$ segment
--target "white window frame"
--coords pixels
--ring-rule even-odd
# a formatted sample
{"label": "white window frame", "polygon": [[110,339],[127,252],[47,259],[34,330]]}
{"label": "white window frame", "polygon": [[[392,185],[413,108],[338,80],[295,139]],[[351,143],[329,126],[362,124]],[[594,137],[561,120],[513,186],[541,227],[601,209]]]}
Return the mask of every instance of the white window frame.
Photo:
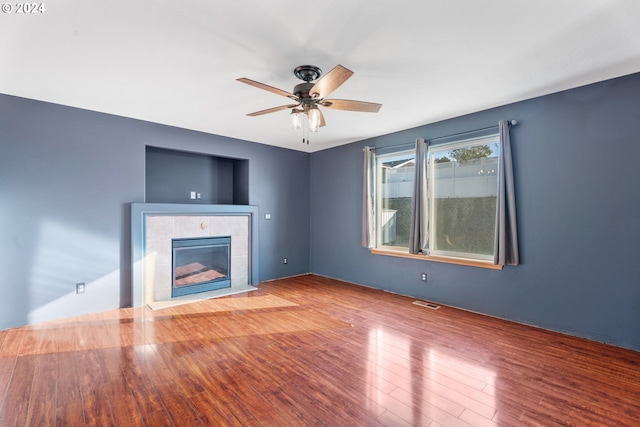
{"label": "white window frame", "polygon": [[[386,245],[382,243],[383,239],[383,226],[382,221],[384,217],[382,213],[383,188],[382,177],[382,164],[386,162],[393,161],[394,159],[401,160],[410,158],[415,160],[415,150],[411,149],[406,150],[400,150],[376,155],[375,178],[376,193],[375,206],[376,239],[375,246],[377,249],[390,250],[409,253],[409,248],[404,246]],[[413,182],[414,177],[410,176]],[[411,192],[411,198],[413,193]]]}
{"label": "white window frame", "polygon": [[[435,205],[434,201],[436,191],[440,191],[435,176],[435,161],[437,154],[461,148],[469,148],[480,145],[493,145],[500,146],[499,133],[486,136],[460,140],[430,146],[427,152],[427,175],[429,184],[428,188],[429,208],[429,236],[436,236],[437,231]],[[430,241],[429,255],[446,258],[446,257],[482,261],[493,261],[494,254],[480,254],[465,252],[457,252],[453,250],[439,250],[433,248],[433,242]],[[501,157],[503,153],[498,151],[498,160],[494,169],[491,173],[496,176],[495,189],[496,196],[498,191],[498,182],[499,166],[501,163]],[[496,201],[496,212],[497,210],[497,199]],[[495,253],[495,242],[493,250]]]}

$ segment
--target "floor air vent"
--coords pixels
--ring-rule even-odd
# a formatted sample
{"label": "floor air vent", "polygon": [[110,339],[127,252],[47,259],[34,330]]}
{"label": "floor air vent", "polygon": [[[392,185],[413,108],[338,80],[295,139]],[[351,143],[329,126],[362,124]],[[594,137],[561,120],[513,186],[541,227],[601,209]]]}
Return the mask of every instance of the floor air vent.
{"label": "floor air vent", "polygon": [[412,304],[427,308],[435,310],[440,309],[440,306],[429,302],[426,302],[417,300],[412,303]]}

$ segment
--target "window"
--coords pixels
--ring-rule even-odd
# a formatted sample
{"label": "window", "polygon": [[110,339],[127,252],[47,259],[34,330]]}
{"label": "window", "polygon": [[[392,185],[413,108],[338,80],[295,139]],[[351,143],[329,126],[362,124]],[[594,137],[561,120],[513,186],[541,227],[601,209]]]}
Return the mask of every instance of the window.
{"label": "window", "polygon": [[506,265],[519,265],[515,188],[509,127],[516,124],[516,120],[499,120],[496,134],[488,134],[495,126],[426,141],[417,137],[414,150],[389,152],[399,147],[386,147],[384,154],[372,147],[364,147],[363,199],[362,210],[362,245],[373,253],[378,254],[498,269]]}
{"label": "window", "polygon": [[499,135],[490,136],[431,146],[427,152],[429,191],[429,250],[431,255],[447,256],[490,261],[494,259],[498,184],[498,168],[500,164],[500,152]]}
{"label": "window", "polygon": [[376,247],[390,249],[408,249],[410,231],[415,162],[415,154],[412,150],[379,155],[376,159],[376,234],[377,238]]}

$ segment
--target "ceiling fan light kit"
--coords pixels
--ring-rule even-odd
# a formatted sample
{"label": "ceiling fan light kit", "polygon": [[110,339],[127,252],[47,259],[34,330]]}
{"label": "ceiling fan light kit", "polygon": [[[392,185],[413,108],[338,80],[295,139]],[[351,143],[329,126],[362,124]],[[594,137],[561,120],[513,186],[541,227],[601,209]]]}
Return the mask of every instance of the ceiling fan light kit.
{"label": "ceiling fan light kit", "polygon": [[290,117],[290,128],[296,130],[297,130],[301,129],[302,125],[302,120],[303,110],[297,109],[295,108],[291,110]]}
{"label": "ceiling fan light kit", "polygon": [[293,72],[295,76],[304,82],[295,86],[292,93],[246,78],[238,78],[237,81],[292,99],[297,103],[284,105],[246,114],[253,117],[287,109],[291,109],[290,118],[290,127],[296,130],[303,129],[303,143],[309,144],[308,132],[316,132],[326,124],[322,113],[318,106],[340,110],[363,112],[378,112],[382,105],[375,103],[361,101],[332,99],[324,99],[353,75],[352,71],[340,65],[335,66],[331,71],[320,78],[322,72],[319,67],[311,65],[302,65],[295,68]]}

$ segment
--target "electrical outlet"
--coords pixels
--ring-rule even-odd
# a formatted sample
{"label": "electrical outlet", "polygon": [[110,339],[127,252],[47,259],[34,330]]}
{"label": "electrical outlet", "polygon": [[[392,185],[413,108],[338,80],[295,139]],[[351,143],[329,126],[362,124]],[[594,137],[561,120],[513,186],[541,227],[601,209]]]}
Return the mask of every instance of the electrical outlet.
{"label": "electrical outlet", "polygon": [[85,283],[83,282],[79,282],[81,283],[76,283],[76,294],[84,294],[85,292]]}
{"label": "electrical outlet", "polygon": [[422,273],[421,274],[421,281],[426,282],[427,282],[427,274],[428,273],[424,272]]}
{"label": "electrical outlet", "polygon": [[283,260],[283,262],[284,264],[288,264],[288,258],[285,257]]}

